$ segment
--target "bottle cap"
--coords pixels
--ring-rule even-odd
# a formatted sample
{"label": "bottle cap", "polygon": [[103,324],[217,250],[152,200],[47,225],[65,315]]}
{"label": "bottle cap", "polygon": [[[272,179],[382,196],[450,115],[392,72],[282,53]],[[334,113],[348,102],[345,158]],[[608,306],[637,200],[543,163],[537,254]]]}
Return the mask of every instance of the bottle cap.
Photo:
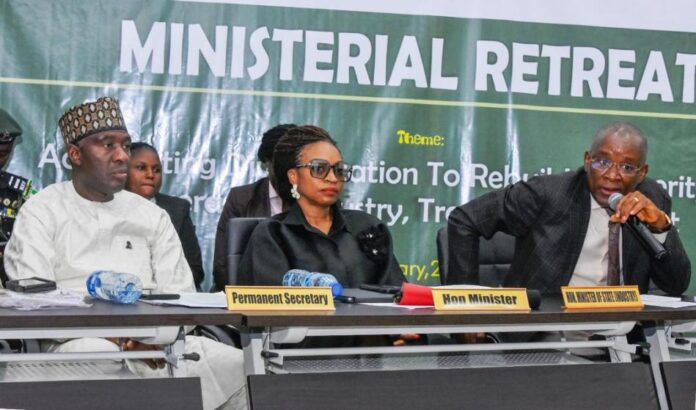
{"label": "bottle cap", "polygon": [[343,287],[340,283],[336,282],[331,285],[331,289],[333,297],[341,296],[343,292]]}

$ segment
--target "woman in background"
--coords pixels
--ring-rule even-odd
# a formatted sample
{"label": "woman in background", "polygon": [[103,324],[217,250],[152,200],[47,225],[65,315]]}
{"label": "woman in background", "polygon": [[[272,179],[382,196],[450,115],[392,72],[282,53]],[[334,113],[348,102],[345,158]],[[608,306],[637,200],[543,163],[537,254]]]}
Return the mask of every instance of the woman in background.
{"label": "woman in background", "polygon": [[344,287],[357,288],[360,284],[399,285],[405,280],[392,249],[392,239],[386,226],[378,219],[362,211],[341,209],[339,199],[345,182],[350,180],[352,173],[351,166],[345,163],[335,142],[324,129],[314,126],[306,125],[288,130],[285,136],[276,145],[273,158],[273,170],[276,175],[278,194],[291,205],[288,211],[261,222],[254,231],[241,261],[239,284],[268,285],[280,285],[284,274],[291,269],[302,269],[313,272],[332,273]]}
{"label": "woman in background", "polygon": [[186,259],[192,271],[197,289],[199,289],[205,275],[202,264],[201,252],[192,221],[190,215],[190,203],[183,199],[159,193],[162,182],[162,166],[158,153],[154,147],[144,142],[136,142],[131,145],[130,163],[126,185],[126,189],[154,202],[168,213],[181,242]]}

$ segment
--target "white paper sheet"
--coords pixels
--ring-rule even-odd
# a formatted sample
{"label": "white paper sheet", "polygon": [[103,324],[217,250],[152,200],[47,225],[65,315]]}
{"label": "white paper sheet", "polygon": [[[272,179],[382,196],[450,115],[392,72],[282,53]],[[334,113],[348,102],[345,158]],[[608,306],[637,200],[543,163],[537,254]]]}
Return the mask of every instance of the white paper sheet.
{"label": "white paper sheet", "polygon": [[677,308],[692,307],[696,306],[696,303],[682,301],[680,297],[670,297],[644,294],[640,296],[642,300],[645,305],[661,307],[672,308]]}

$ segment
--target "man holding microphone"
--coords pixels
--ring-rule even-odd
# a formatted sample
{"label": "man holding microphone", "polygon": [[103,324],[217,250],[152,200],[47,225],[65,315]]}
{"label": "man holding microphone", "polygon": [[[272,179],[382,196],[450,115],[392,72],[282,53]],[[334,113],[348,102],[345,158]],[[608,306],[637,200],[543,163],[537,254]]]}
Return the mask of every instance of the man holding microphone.
{"label": "man holding microphone", "polygon": [[[499,230],[516,237],[514,260],[504,281],[504,286],[538,289],[543,294],[559,294],[561,286],[570,285],[585,286],[626,284],[639,286],[641,293],[647,293],[651,279],[662,291],[677,296],[688,288],[690,277],[690,263],[677,232],[670,219],[671,198],[655,181],[647,177],[647,139],[639,128],[625,122],[615,122],[602,127],[595,136],[589,151],[585,151],[582,169],[558,175],[538,176],[481,196],[455,209],[448,219],[449,265],[448,283],[478,283],[478,237],[490,238]],[[643,225],[641,235],[631,231],[638,225]],[[666,250],[660,255],[655,254],[654,247]],[[651,249],[643,245],[646,241],[655,245]]]}

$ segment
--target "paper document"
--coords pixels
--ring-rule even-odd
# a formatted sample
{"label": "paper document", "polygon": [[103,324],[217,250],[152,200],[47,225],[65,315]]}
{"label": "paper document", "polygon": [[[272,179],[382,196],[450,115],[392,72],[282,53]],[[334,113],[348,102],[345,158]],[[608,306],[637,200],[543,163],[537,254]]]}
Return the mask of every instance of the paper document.
{"label": "paper document", "polygon": [[141,302],[157,305],[166,305],[205,308],[227,308],[227,302],[225,292],[207,293],[189,292],[191,293],[180,293],[180,299],[164,300],[141,300]]}
{"label": "paper document", "polygon": [[677,308],[692,307],[696,306],[696,303],[682,301],[680,297],[670,297],[644,294],[640,296],[645,305],[661,307],[672,308]]}
{"label": "paper document", "polygon": [[0,289],[0,307],[12,308],[19,310],[32,310],[61,308],[80,307],[91,307],[92,305],[86,302],[84,293],[58,288],[58,289],[46,292],[26,293],[16,292],[4,289]]}

